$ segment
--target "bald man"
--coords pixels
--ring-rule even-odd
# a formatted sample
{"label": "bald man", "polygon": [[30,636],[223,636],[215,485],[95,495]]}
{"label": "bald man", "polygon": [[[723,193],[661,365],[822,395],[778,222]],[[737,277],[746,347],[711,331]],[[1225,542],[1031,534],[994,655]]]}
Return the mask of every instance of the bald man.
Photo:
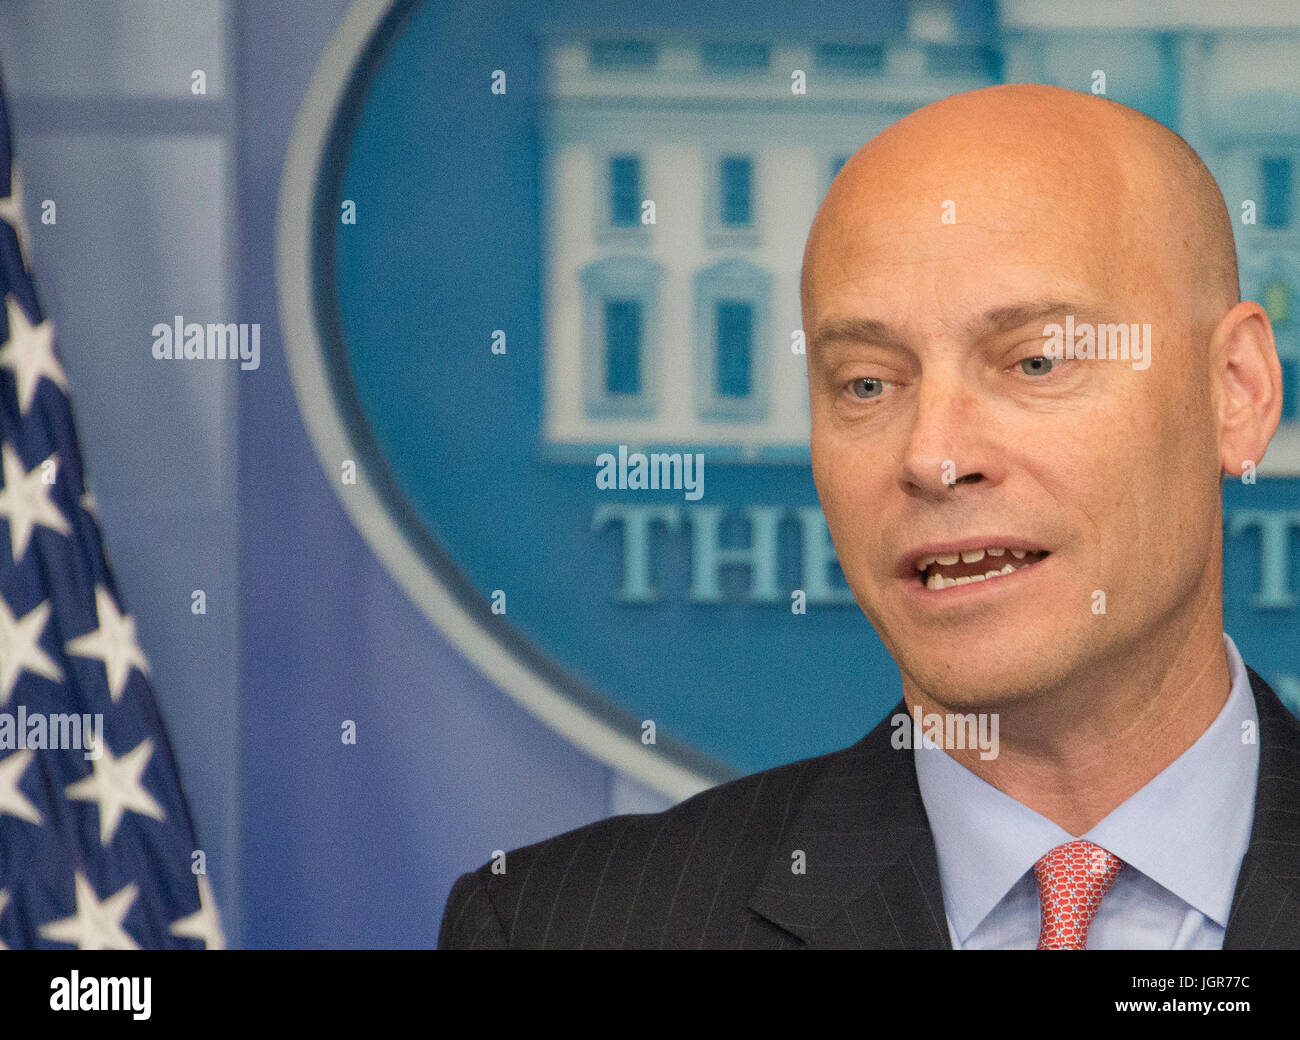
{"label": "bald man", "polygon": [[909,114],[856,152],[832,184],[809,233],[802,270],[814,480],[848,585],[901,671],[904,701],[857,745],[717,786],[663,813],[615,817],[511,853],[457,880],[443,916],[440,947],[1016,948],[1045,949],[1300,948],[1300,726],[1222,631],[1221,482],[1260,461],[1281,417],[1281,372],[1266,312],[1240,298],[1231,223],[1216,181],[1183,139],[1138,112],[1097,97],[1045,86],[1001,86],[950,97]]}

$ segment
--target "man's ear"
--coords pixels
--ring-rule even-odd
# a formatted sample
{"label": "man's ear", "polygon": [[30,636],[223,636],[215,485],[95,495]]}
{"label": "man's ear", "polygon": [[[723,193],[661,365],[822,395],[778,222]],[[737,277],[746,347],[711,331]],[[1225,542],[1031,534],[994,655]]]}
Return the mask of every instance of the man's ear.
{"label": "man's ear", "polygon": [[1246,461],[1258,465],[1279,424],[1282,408],[1282,375],[1271,325],[1264,309],[1254,301],[1241,301],[1225,314],[1212,334],[1210,343],[1211,375],[1216,405],[1221,468],[1232,477],[1240,476]]}

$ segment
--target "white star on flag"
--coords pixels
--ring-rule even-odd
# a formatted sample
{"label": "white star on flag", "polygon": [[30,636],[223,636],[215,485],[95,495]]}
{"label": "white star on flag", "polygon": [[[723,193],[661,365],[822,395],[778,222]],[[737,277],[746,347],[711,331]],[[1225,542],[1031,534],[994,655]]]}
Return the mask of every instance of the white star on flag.
{"label": "white star on flag", "polygon": [[41,376],[50,379],[66,393],[68,389],[67,376],[54,353],[53,328],[48,318],[32,327],[16,297],[11,293],[5,295],[5,307],[8,320],[9,338],[0,348],[0,366],[14,370],[21,413],[25,417],[31,406]]}
{"label": "white star on flag", "polygon": [[33,750],[27,749],[13,753],[0,760],[0,815],[8,814],[39,826],[42,822],[41,814],[32,802],[24,795],[19,786],[23,775],[36,754]]}
{"label": "white star on flag", "polygon": [[38,644],[51,612],[51,602],[46,600],[20,619],[16,620],[5,599],[0,596],[0,706],[7,705],[20,674],[25,670],[41,675],[56,682],[62,682],[63,674],[57,664]]}
{"label": "white star on flag", "polygon": [[[13,562],[18,564],[26,552],[33,529],[37,525],[49,527],[62,535],[71,534],[71,527],[59,507],[49,496],[54,484],[46,484],[43,479],[43,463],[39,464],[29,473],[25,472],[21,459],[8,442],[0,445],[0,470],[3,474],[4,486],[0,491],[0,517],[8,519]],[[55,460],[57,473],[57,454],[51,454],[48,460]]]}
{"label": "white star on flag", "polygon": [[101,756],[93,761],[93,774],[65,787],[67,798],[97,802],[99,811],[101,844],[106,846],[112,841],[125,811],[130,810],[160,821],[165,820],[165,812],[153,797],[141,784],[141,777],[153,752],[153,740],[146,738],[137,747],[117,760],[104,740]]}
{"label": "white star on flag", "polygon": [[65,653],[77,656],[98,658],[105,663],[111,697],[115,704],[120,700],[131,668],[136,667],[146,676],[149,672],[149,664],[136,640],[135,621],[130,615],[119,613],[107,589],[98,584],[95,590],[98,627],[93,631],[65,642]]}
{"label": "white star on flag", "polygon": [[78,869],[75,873],[76,913],[72,916],[41,925],[39,931],[43,937],[52,941],[76,945],[82,950],[125,949],[141,949],[122,927],[122,923],[138,893],[136,884],[129,884],[101,902],[97,897],[93,888],[82,872]]}
{"label": "white star on flag", "polygon": [[197,875],[197,880],[201,903],[200,909],[191,914],[172,923],[169,930],[177,937],[202,939],[207,950],[226,950],[226,941],[220,922],[210,881],[206,875]]}
{"label": "white star on flag", "polygon": [[24,266],[27,266],[27,259],[30,255],[30,234],[25,219],[21,175],[20,169],[16,163],[11,162],[10,167],[11,186],[10,195],[0,200],[0,219],[13,227],[18,238]]}

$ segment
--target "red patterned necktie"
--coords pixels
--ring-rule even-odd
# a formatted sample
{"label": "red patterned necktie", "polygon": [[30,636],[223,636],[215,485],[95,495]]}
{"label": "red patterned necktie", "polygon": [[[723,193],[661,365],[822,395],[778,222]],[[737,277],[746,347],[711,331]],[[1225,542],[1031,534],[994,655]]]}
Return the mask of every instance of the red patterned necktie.
{"label": "red patterned necktie", "polygon": [[1122,861],[1104,848],[1084,840],[1075,840],[1056,847],[1043,856],[1033,867],[1040,894],[1041,922],[1038,950],[1085,950],[1089,927],[1098,911],[1102,899],[1113,883],[1123,865]]}

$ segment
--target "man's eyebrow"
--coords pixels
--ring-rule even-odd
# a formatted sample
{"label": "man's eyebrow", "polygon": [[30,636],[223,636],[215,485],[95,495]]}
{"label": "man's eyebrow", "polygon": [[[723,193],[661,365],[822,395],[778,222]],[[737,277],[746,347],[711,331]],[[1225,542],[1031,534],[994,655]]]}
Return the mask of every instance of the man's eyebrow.
{"label": "man's eyebrow", "polygon": [[[1101,315],[1104,310],[1094,304],[1062,298],[1048,298],[1020,302],[991,309],[967,324],[964,332],[972,338],[1017,328],[1028,324],[1063,318],[1070,314],[1083,321]],[[838,343],[868,343],[889,349],[904,350],[909,348],[910,337],[883,321],[865,317],[847,317],[827,321],[817,328],[808,348],[811,353],[816,353]]]}
{"label": "man's eyebrow", "polygon": [[1020,302],[991,309],[967,325],[965,330],[972,338],[1017,328],[1024,325],[1072,316],[1082,321],[1102,315],[1103,309],[1091,303],[1054,298]]}
{"label": "man's eyebrow", "polygon": [[808,348],[810,353],[817,353],[837,343],[867,342],[884,347],[902,350],[908,347],[908,338],[902,333],[883,321],[862,317],[848,317],[827,321],[816,329]]}

